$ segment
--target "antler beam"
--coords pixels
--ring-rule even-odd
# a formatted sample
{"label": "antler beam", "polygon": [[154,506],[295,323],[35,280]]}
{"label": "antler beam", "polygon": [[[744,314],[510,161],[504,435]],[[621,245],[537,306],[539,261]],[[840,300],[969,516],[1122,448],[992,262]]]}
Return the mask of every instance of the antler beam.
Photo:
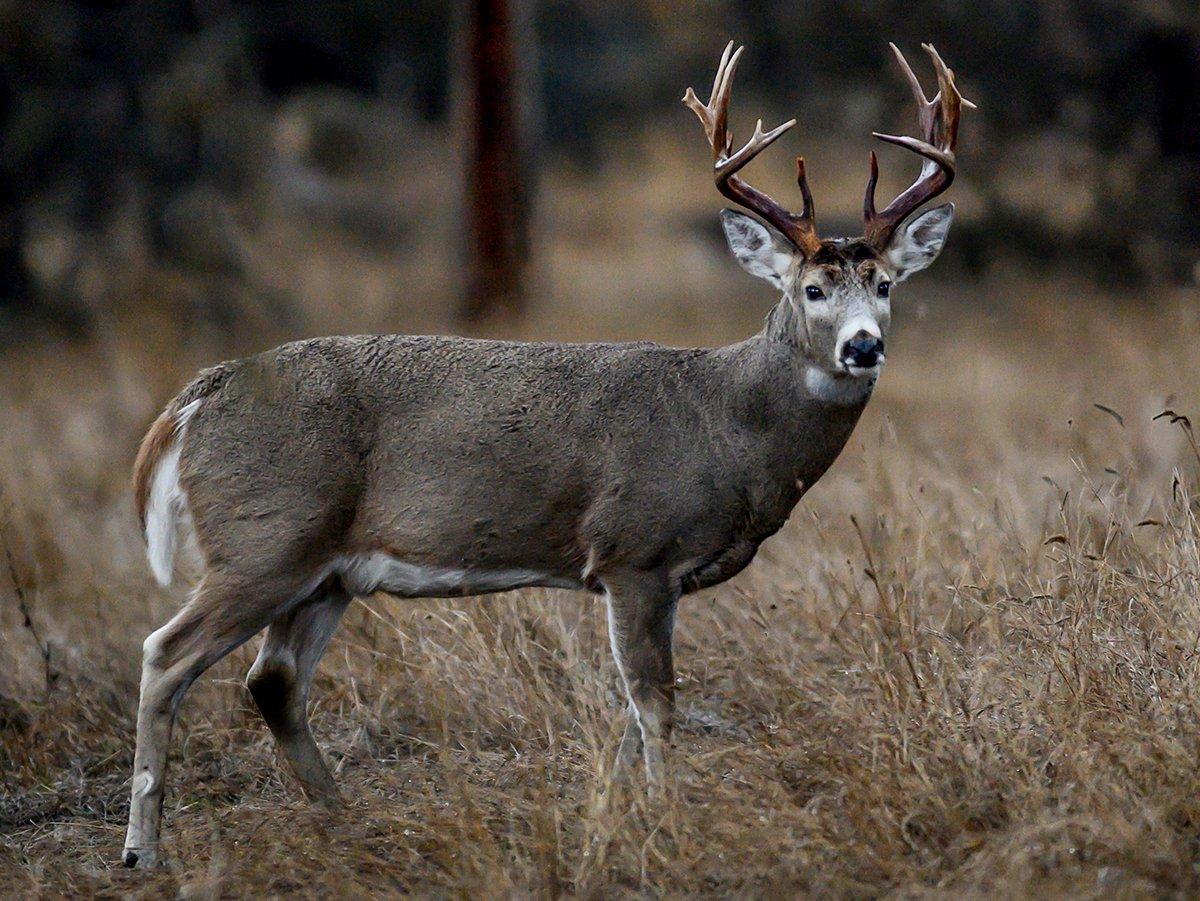
{"label": "antler beam", "polygon": [[870,173],[864,199],[865,239],[878,248],[886,247],[900,224],[920,206],[942,193],[951,185],[955,175],[955,150],[961,107],[975,108],[975,104],[962,98],[955,85],[954,75],[931,44],[921,45],[932,60],[937,75],[939,90],[932,100],[927,99],[919,81],[900,50],[894,44],[889,44],[912,90],[918,108],[918,122],[921,138],[874,133],[875,138],[911,150],[924,158],[921,173],[913,184],[898,196],[881,212],[875,212],[874,193],[878,175],[878,164],[874,151],[870,157]]}
{"label": "antler beam", "polygon": [[732,40],[726,47],[719,64],[708,104],[702,103],[690,86],[682,100],[700,119],[713,152],[715,184],[722,195],[739,205],[757,214],[781,232],[805,254],[813,254],[821,245],[816,231],[812,196],[806,181],[803,158],[797,158],[797,177],[804,204],[803,213],[792,213],[763,192],[751,186],[738,174],[743,167],[796,123],[795,118],[765,132],[759,118],[750,141],[733,153],[733,136],[728,127],[728,114],[733,78],[744,48],[735,49]]}

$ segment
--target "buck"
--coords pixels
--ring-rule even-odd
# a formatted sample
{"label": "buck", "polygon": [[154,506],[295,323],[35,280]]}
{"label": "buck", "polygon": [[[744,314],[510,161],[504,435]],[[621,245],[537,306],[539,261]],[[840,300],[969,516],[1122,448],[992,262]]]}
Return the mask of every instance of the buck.
{"label": "buck", "polygon": [[652,344],[552,344],[402,336],[333,337],[302,341],[203,371],[165,408],[141,444],[134,472],[135,495],[153,573],[164,586],[172,579],[177,526],[189,525],[203,562],[203,574],[181,612],[145,640],[125,865],[149,866],[157,860],[167,749],[177,706],[200,673],[265,628],[267,636],[246,678],[250,693],[309,799],[335,804],[338,792],[308,726],[306,704],[313,673],[351,599],[380,591],[404,598],[453,597],[541,586],[589,591],[605,596],[611,646],[630,712],[614,767],[626,773],[641,754],[650,791],[661,786],[674,701],[672,631],[680,596],[726,581],[744,568],[845,446],[883,367],[892,287],[932,263],[943,245],[954,211],[949,203],[908,218],[952,183],[961,99],[952,72],[928,44],[940,91],[929,101],[900,51],[891,46],[917,100],[920,137],[875,135],[922,157],[920,177],[881,211],[874,208],[877,161],[871,153],[862,237],[820,239],[802,159],[796,160],[803,212],[789,212],[738,174],[795,122],[764,132],[760,120],[748,143],[735,151],[727,119],[733,77],[743,51],[730,44],[722,57],[707,105],[689,88],[683,100],[704,124],[719,193],[764,221],[725,209],[721,217],[729,245],[741,266],[783,292],[758,335],[714,349],[675,349]]}

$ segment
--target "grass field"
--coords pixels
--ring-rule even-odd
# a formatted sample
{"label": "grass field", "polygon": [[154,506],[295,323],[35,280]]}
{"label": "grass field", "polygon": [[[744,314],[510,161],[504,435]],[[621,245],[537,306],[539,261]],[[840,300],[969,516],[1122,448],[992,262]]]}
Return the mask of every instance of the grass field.
{"label": "grass field", "polygon": [[[151,304],[115,314],[86,342],[34,337],[0,356],[0,874],[0,894],[25,896],[432,895],[690,894],[1187,896],[1200,891],[1200,493],[1200,458],[1186,423],[1159,413],[1200,414],[1194,339],[1200,320],[1194,291],[1115,299],[1073,284],[991,280],[969,287],[919,280],[900,296],[882,385],[842,457],[741,577],[683,602],[677,634],[680,709],[668,797],[658,805],[605,782],[623,720],[598,599],[540,589],[464,601],[399,602],[375,596],[353,606],[326,657],[313,692],[313,726],[348,799],[344,813],[326,815],[307,808],[240,682],[256,648],[233,653],[189,692],[175,733],[164,831],[166,866],[153,873],[120,870],[141,638],[171,615],[184,593],[152,585],[131,508],[127,477],[141,430],[196,366],[265,340],[262,331],[219,339],[184,334]],[[641,335],[676,342],[732,340],[753,331],[769,300],[705,247],[685,258],[704,301],[687,306],[687,280],[646,315],[645,259],[625,269],[564,247],[561,268],[539,272],[551,298],[522,332],[551,338]],[[387,273],[359,268],[346,305],[308,323],[313,331],[350,330],[373,322],[372,291]],[[312,262],[308,284],[345,263],[330,255]],[[412,328],[437,327],[430,305],[412,311]],[[745,303],[717,303],[736,286]]]}

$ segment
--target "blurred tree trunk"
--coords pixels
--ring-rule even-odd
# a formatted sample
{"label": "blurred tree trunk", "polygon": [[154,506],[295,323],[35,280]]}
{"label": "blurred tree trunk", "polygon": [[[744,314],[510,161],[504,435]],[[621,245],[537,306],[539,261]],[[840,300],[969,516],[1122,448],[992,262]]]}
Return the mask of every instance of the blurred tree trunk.
{"label": "blurred tree trunk", "polygon": [[15,193],[0,186],[0,308],[7,306],[23,306],[30,301],[33,288],[24,255],[21,213]]}
{"label": "blurred tree trunk", "polygon": [[[22,305],[30,300],[33,287],[24,252],[24,211],[25,193],[22,189],[29,180],[21,171],[14,171],[9,165],[1,165],[0,170],[0,307]],[[13,127],[14,87],[6,72],[0,72],[0,133],[11,136]]]}
{"label": "blurred tree trunk", "polygon": [[466,208],[469,272],[461,315],[468,321],[519,315],[524,308],[524,280],[529,249],[528,196],[523,180],[525,139],[520,116],[518,58],[514,8],[518,0],[466,0],[465,100],[467,107],[468,154],[466,180]]}

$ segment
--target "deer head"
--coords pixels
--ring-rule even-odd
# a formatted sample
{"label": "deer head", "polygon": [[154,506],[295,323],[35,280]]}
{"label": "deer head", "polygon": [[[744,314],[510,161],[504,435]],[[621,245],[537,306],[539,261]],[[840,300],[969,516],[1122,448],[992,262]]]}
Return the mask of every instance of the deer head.
{"label": "deer head", "polygon": [[817,234],[813,198],[807,183],[803,158],[797,158],[797,179],[803,203],[801,213],[791,212],[741,178],[739,170],[795,124],[794,118],[765,133],[760,118],[749,141],[736,152],[727,120],[733,77],[743,51],[729,42],[720,61],[709,102],[703,105],[689,86],[682,101],[700,118],[713,153],[715,184],[723,196],[759,216],[764,222],[727,208],[721,217],[730,248],[746,272],[769,281],[784,293],[782,304],[791,308],[792,334],[788,336],[816,367],[837,377],[869,378],[877,375],[884,361],[885,340],[890,320],[891,287],[931,264],[943,246],[955,210],[951,203],[935,207],[905,223],[918,208],[947,189],[954,179],[956,139],[961,106],[975,107],[957,92],[953,73],[930,44],[922,45],[935,66],[940,91],[929,101],[908,63],[894,44],[890,45],[912,89],[917,103],[921,138],[873,133],[880,140],[910,149],[924,159],[917,180],[878,213],[873,199],[879,170],[874,151],[870,157],[870,173],[864,200],[864,231],[861,237],[822,239]]}

